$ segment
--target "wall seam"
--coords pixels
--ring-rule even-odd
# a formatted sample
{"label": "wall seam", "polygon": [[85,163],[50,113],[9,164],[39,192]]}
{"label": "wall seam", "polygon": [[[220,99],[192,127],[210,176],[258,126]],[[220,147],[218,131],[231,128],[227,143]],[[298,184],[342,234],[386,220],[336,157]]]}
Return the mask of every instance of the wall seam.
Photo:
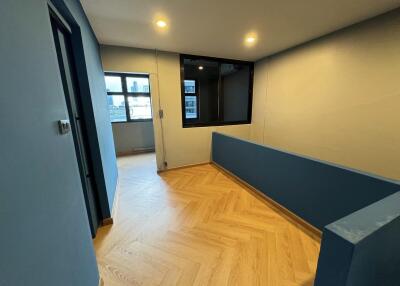
{"label": "wall seam", "polygon": [[266,111],[267,106],[267,102],[268,86],[268,59],[266,65],[267,66],[266,68],[265,83],[266,81],[265,90],[264,100],[263,111],[263,120],[262,143],[265,144],[266,144],[265,139],[266,126],[267,116],[267,109]]}
{"label": "wall seam", "polygon": [[[155,49],[156,70],[157,76],[157,81],[158,97],[159,111],[161,111],[162,110],[161,101],[160,79],[159,68],[159,53],[157,49]],[[163,124],[163,118],[161,118],[159,113],[155,116],[159,116],[161,135],[162,153],[162,158],[163,170],[166,166],[165,167],[166,160],[166,153],[165,140]]]}

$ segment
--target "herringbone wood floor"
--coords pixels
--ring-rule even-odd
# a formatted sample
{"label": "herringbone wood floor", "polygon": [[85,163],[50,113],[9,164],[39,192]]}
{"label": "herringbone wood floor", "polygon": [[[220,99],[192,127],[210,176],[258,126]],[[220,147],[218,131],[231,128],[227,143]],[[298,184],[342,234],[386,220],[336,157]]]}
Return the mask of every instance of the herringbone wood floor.
{"label": "herringbone wood floor", "polygon": [[170,171],[158,175],[155,170],[155,157],[153,153],[119,158],[119,179],[118,202],[113,226],[101,228],[94,242],[100,271],[105,286],[140,285],[222,285],[312,286],[319,250],[319,238],[313,238],[274,208],[251,194],[242,186],[212,165],[205,165]]}

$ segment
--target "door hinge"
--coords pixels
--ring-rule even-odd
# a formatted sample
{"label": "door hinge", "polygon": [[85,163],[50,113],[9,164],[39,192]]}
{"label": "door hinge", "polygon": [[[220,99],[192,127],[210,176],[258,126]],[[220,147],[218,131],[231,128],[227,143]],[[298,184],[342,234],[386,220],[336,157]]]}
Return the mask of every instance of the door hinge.
{"label": "door hinge", "polygon": [[161,120],[164,116],[164,113],[162,109],[160,110],[159,111],[159,117]]}

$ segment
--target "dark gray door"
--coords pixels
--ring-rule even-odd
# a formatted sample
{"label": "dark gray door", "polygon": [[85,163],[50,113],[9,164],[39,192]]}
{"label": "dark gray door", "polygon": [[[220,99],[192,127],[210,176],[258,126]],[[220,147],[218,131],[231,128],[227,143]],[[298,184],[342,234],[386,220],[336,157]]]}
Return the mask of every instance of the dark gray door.
{"label": "dark gray door", "polygon": [[57,54],[60,71],[60,76],[62,80],[69,116],[75,147],[77,159],[79,167],[84,194],[87,212],[93,238],[100,223],[100,214],[98,206],[98,202],[95,183],[93,179],[92,164],[88,147],[87,133],[84,122],[84,114],[82,107],[76,71],[73,56],[71,41],[71,32],[56,15],[51,14],[51,18],[53,33]]}

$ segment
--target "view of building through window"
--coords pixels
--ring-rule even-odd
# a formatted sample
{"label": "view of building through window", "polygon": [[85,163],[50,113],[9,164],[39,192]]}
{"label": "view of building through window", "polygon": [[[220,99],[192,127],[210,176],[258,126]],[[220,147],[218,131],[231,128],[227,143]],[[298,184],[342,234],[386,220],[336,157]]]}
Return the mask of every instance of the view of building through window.
{"label": "view of building through window", "polygon": [[122,85],[121,78],[118,76],[105,76],[105,79],[107,92],[122,92]]}
{"label": "view of building through window", "polygon": [[148,78],[136,77],[127,77],[126,80],[127,88],[128,92],[137,93],[150,93],[149,80]]}
{"label": "view of building through window", "polygon": [[151,113],[151,104],[150,97],[145,97],[139,96],[141,97],[135,97],[129,96],[128,99],[129,113],[131,120],[150,119],[152,118]]}
{"label": "view of building through window", "polygon": [[105,80],[108,97],[108,103],[111,121],[112,122],[126,122],[133,121],[152,120],[151,102],[149,78],[148,75],[144,75],[109,73],[105,73]]}
{"label": "view of building through window", "polygon": [[125,103],[125,97],[122,95],[111,95],[113,96],[108,96],[108,103],[111,120],[113,122],[123,122],[127,121]]}

